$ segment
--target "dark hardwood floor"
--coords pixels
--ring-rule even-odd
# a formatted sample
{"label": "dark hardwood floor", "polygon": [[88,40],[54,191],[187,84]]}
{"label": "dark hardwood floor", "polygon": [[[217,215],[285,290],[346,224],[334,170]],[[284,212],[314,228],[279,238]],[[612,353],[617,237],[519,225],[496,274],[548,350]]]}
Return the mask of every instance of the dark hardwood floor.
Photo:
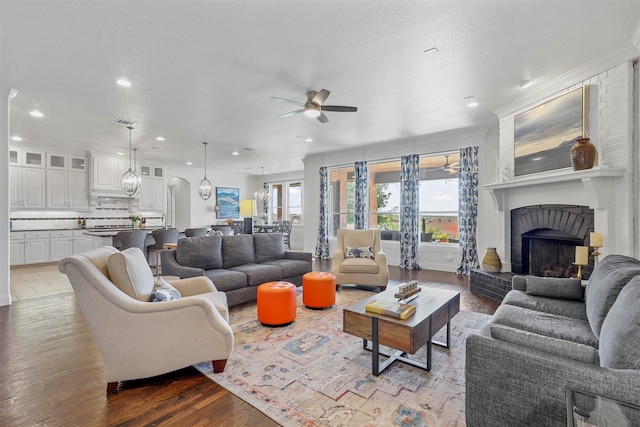
{"label": "dark hardwood floor", "polygon": [[[107,396],[102,361],[73,293],[14,302],[12,306],[0,306],[0,426],[149,426],[153,425],[178,426],[277,426],[278,424],[210,380],[191,367],[150,379],[120,382],[118,393]],[[458,290],[461,292],[461,309],[492,314],[499,304],[469,292],[468,278],[453,274],[427,270],[407,271],[390,266],[390,285],[413,279],[427,285]],[[318,262],[315,270],[327,270],[329,262]]]}

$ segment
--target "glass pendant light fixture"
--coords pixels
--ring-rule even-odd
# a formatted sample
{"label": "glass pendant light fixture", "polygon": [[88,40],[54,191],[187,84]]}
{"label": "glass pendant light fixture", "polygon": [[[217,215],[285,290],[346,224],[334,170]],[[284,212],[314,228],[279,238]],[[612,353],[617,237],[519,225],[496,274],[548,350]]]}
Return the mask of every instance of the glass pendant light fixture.
{"label": "glass pendant light fixture", "polygon": [[200,197],[204,200],[208,200],[212,193],[213,188],[211,182],[207,178],[206,174],[207,168],[206,164],[207,158],[206,154],[207,142],[203,142],[204,148],[204,177],[200,183],[197,190]]}
{"label": "glass pendant light fixture", "polygon": [[270,199],[270,194],[267,188],[264,187],[266,187],[266,183],[264,181],[264,169],[265,168],[261,167],[262,171],[262,187],[256,194],[256,198],[263,204],[263,208],[269,203]]}
{"label": "glass pendant light fixture", "polygon": [[127,171],[123,174],[120,180],[121,190],[122,188],[123,193],[129,197],[133,197],[140,191],[141,185],[141,176],[136,170],[132,170],[132,160],[131,153],[132,149],[131,136],[132,126],[127,126],[127,129],[129,129],[129,167]]}

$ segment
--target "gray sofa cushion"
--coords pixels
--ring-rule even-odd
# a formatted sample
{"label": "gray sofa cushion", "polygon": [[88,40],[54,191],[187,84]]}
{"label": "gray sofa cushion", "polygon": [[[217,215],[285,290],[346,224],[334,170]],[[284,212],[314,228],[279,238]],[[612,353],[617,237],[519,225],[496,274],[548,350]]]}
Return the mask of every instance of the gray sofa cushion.
{"label": "gray sofa cushion", "polygon": [[640,276],[635,276],[622,290],[611,308],[602,325],[600,340],[600,350],[601,366],[609,368],[624,369],[640,369],[640,309]]}
{"label": "gray sofa cushion", "polygon": [[507,293],[502,303],[525,308],[532,310],[544,312],[548,313],[587,321],[586,308],[585,303],[581,301],[564,300],[531,295],[522,291],[513,290]]}
{"label": "gray sofa cushion", "polygon": [[549,337],[496,324],[490,324],[490,332],[492,337],[504,341],[567,358],[587,363],[594,364],[598,362],[598,351],[593,347],[565,340]]}
{"label": "gray sofa cushion", "polygon": [[244,273],[247,277],[247,282],[249,286],[256,286],[266,282],[279,281],[283,278],[283,274],[282,269],[276,266],[265,264],[244,264],[239,266],[233,267],[230,270]]}
{"label": "gray sofa cushion", "polygon": [[257,233],[253,235],[255,246],[256,263],[261,263],[284,258],[285,250],[281,233]]}
{"label": "gray sofa cushion", "polygon": [[177,244],[176,253],[176,261],[181,265],[191,267],[200,268],[205,270],[212,269],[223,268],[221,248],[222,237],[213,235],[215,236],[189,237],[179,239]]}
{"label": "gray sofa cushion", "polygon": [[506,304],[502,304],[496,311],[492,320],[494,324],[498,324],[558,339],[567,340],[598,348],[598,342],[590,328],[589,323],[584,320],[576,319],[532,310]]}
{"label": "gray sofa cushion", "polygon": [[621,255],[609,255],[597,263],[589,280],[585,294],[587,315],[594,334],[599,338],[602,325],[609,310],[614,303],[623,287],[635,276],[640,275],[640,261],[633,258]]}
{"label": "gray sofa cushion", "polygon": [[311,264],[307,261],[288,259],[277,259],[279,260],[270,261],[263,263],[266,264],[277,266],[281,268],[283,273],[284,278],[290,277],[299,276],[311,271]]}
{"label": "gray sofa cushion", "polygon": [[575,278],[556,278],[548,277],[526,276],[526,293],[531,295],[568,300],[575,300],[582,301],[584,296],[584,289],[581,284],[581,279]]}
{"label": "gray sofa cushion", "polygon": [[211,279],[218,291],[227,292],[236,289],[242,288],[247,286],[247,277],[244,273],[223,269],[214,269],[205,271],[205,276]]}
{"label": "gray sofa cushion", "polygon": [[232,236],[222,236],[222,245],[223,267],[225,269],[245,264],[251,264],[256,263],[254,245],[254,237],[250,234],[239,234]]}

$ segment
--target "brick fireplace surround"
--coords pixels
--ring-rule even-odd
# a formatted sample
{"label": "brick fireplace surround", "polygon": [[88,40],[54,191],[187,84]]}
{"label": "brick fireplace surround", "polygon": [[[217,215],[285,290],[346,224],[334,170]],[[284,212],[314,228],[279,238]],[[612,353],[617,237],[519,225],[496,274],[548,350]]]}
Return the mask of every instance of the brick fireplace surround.
{"label": "brick fireplace surround", "polygon": [[[600,251],[602,255],[615,254],[634,256],[637,249],[635,212],[640,208],[635,173],[638,167],[637,137],[634,133],[634,95],[638,96],[636,84],[640,79],[636,61],[637,49],[617,52],[589,63],[533,92],[528,93],[495,111],[499,121],[498,146],[492,163],[483,166],[496,169],[493,183],[482,185],[482,190],[489,196],[492,203],[487,209],[487,222],[478,225],[484,230],[483,247],[477,248],[482,255],[486,246],[495,246],[502,260],[503,270],[494,280],[479,270],[471,274],[472,288],[486,285],[481,281],[496,283],[496,288],[486,291],[499,302],[510,287],[510,278],[523,262],[512,259],[518,244],[523,242],[520,235],[525,232],[518,220],[512,222],[512,212],[522,208],[553,205],[579,206],[593,212],[591,219],[569,234],[577,236],[588,246],[589,231],[596,231],[604,235],[604,246]],[[583,86],[587,86],[586,129],[598,149],[598,164],[590,170],[574,171],[570,168],[514,177],[513,169],[515,144],[514,137],[514,122],[517,115],[562,94]],[[536,228],[545,228],[566,232],[566,227],[556,224],[556,219],[540,219],[537,213],[529,215],[525,222]]]}

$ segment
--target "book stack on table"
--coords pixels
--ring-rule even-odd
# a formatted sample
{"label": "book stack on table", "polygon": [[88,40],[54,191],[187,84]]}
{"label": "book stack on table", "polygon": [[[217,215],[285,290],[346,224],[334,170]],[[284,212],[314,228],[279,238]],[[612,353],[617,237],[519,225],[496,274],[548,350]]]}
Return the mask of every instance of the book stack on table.
{"label": "book stack on table", "polygon": [[407,304],[385,300],[375,300],[365,306],[366,311],[384,315],[404,320],[414,315],[417,307]]}

